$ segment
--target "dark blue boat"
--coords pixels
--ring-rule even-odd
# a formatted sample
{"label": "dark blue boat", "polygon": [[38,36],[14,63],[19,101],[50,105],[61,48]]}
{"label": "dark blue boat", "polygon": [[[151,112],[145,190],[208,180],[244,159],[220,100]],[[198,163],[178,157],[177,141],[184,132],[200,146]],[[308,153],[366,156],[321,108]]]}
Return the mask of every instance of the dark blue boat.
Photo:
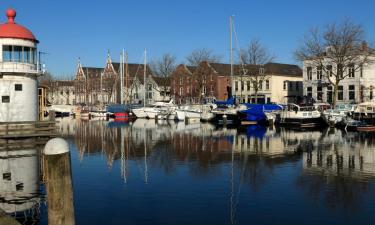
{"label": "dark blue boat", "polygon": [[267,117],[265,113],[268,112],[273,112],[282,110],[282,106],[275,104],[245,104],[247,107],[247,109],[238,112],[238,116],[242,124],[248,122],[252,124],[267,124],[268,122]]}

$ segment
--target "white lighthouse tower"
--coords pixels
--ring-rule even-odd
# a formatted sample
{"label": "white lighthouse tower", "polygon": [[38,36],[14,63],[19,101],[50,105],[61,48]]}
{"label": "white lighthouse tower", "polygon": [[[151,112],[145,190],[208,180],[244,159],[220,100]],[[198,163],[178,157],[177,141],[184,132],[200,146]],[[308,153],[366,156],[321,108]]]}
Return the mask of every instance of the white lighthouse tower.
{"label": "white lighthouse tower", "polygon": [[40,73],[40,69],[38,68],[37,49],[38,40],[35,37],[31,31],[15,22],[16,12],[13,8],[6,11],[7,23],[0,23],[0,122],[31,121],[38,121],[38,86],[37,77]]}

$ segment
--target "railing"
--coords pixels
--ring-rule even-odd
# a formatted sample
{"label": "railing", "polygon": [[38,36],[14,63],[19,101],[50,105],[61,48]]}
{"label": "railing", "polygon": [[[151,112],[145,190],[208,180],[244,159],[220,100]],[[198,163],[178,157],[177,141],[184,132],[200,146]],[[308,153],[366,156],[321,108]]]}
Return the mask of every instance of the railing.
{"label": "railing", "polygon": [[7,73],[28,73],[37,74],[41,72],[37,70],[37,65],[35,64],[26,63],[18,62],[0,62],[0,72]]}

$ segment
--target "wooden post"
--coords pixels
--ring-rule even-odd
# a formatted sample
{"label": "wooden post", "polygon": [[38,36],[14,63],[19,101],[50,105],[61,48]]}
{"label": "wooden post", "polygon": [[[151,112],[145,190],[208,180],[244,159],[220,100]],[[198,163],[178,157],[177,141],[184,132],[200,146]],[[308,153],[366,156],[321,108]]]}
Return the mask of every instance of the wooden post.
{"label": "wooden post", "polygon": [[48,141],[44,149],[44,172],[47,194],[48,216],[48,224],[61,225],[74,225],[75,223],[73,200],[72,181],[71,176],[70,157],[69,144],[63,139],[59,138],[55,138]]}
{"label": "wooden post", "polygon": [[55,121],[55,111],[54,110],[50,110],[49,113],[49,120],[51,121]]}

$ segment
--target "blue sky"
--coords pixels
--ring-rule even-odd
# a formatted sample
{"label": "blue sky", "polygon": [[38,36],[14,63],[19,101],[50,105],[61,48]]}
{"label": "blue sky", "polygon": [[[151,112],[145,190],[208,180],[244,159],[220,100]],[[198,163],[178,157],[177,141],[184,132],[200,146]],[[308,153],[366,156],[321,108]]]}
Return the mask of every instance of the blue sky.
{"label": "blue sky", "polygon": [[185,56],[195,49],[204,47],[211,49],[217,54],[222,56],[224,62],[229,62],[229,15],[235,15],[235,23],[240,46],[246,46],[251,39],[258,38],[270,51],[276,55],[276,62],[296,64],[292,53],[299,45],[305,33],[313,26],[319,26],[323,27],[328,23],[348,17],[354,21],[363,25],[367,34],[367,39],[372,43],[375,39],[375,4],[373,0],[317,0],[313,1],[293,0],[192,0],[188,1],[176,0],[151,0],[145,1],[113,0],[99,1],[65,0],[61,1],[33,0],[14,1],[2,0],[0,4],[0,22],[6,22],[5,12],[8,7],[14,7],[17,12],[16,22],[29,28],[40,41],[39,50],[50,53],[43,57],[48,70],[58,76],[75,75],[78,56],[84,66],[103,67],[108,49],[114,61],[118,61],[120,51],[123,47],[129,54],[129,62],[142,63],[143,49],[148,48],[149,60],[168,52],[177,56],[179,64],[183,62]]}

